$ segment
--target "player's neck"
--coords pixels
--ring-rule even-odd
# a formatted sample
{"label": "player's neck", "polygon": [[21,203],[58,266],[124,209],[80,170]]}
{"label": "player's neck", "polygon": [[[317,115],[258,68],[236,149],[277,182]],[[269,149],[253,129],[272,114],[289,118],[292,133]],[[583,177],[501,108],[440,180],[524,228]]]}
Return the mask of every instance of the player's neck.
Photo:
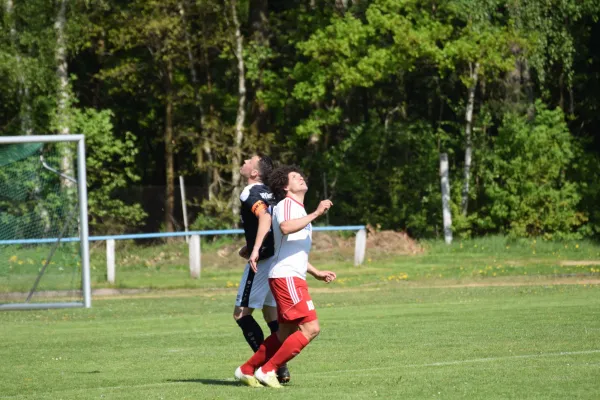
{"label": "player's neck", "polygon": [[256,183],[262,184],[261,180],[259,179],[248,178],[247,183],[247,185],[258,184]]}
{"label": "player's neck", "polygon": [[288,191],[286,196],[291,198],[301,204],[305,204],[304,203],[305,192],[297,193],[293,193],[290,191]]}

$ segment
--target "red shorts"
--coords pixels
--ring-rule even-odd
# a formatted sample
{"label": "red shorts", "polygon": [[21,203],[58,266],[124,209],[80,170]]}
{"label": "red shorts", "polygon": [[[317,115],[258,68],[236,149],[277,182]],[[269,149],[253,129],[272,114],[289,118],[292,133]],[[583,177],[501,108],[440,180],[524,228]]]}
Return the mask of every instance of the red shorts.
{"label": "red shorts", "polygon": [[269,286],[277,304],[278,320],[281,323],[293,323],[299,325],[316,320],[317,316],[312,299],[309,294],[306,281],[297,277],[289,277],[285,278],[269,278]]}

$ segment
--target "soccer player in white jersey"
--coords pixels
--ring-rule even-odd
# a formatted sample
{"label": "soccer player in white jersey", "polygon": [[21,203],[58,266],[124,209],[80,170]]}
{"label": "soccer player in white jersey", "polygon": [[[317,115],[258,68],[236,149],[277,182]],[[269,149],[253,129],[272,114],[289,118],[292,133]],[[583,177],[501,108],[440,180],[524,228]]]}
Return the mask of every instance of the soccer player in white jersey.
{"label": "soccer player in white jersey", "polygon": [[319,334],[320,328],[313,302],[309,294],[306,282],[307,273],[318,279],[328,283],[336,278],[336,273],[329,271],[319,271],[307,261],[312,241],[312,221],[322,215],[333,205],[329,200],[322,201],[314,212],[307,214],[303,204],[305,195],[308,189],[307,184],[300,170],[292,166],[282,166],[273,171],[269,178],[269,185],[278,203],[273,212],[273,227],[275,246],[275,258],[269,274],[269,284],[277,305],[279,330],[266,339],[255,354],[244,364],[236,370],[234,376],[244,384],[255,387],[263,385],[271,387],[281,387],[278,381],[276,372],[278,368],[286,363],[294,357]]}
{"label": "soccer player in white jersey", "polygon": [[[273,199],[271,191],[263,182],[273,169],[273,164],[269,156],[258,154],[246,160],[240,170],[240,174],[247,180],[247,185],[243,190],[240,196],[241,206],[240,215],[247,245],[240,250],[240,255],[248,260],[241,279],[234,309],[233,316],[243,333],[244,337],[255,353],[264,340],[264,335],[262,329],[253,316],[254,309],[262,309],[264,318],[272,334],[278,330],[276,304],[270,289],[268,281],[268,275],[271,265],[274,260],[274,244],[271,226],[271,210]],[[290,375],[286,365],[282,365],[278,372],[278,377],[283,384],[290,381]]]}

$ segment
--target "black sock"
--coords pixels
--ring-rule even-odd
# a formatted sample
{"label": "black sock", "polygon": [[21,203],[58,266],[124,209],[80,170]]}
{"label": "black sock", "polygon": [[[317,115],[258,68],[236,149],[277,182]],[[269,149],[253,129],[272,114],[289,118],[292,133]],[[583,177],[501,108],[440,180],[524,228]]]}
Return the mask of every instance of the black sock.
{"label": "black sock", "polygon": [[243,332],[245,338],[248,343],[254,352],[257,351],[264,340],[264,335],[262,330],[260,326],[253,317],[252,315],[247,315],[237,320],[237,324],[239,325]]}
{"label": "black sock", "polygon": [[278,331],[279,325],[277,320],[273,320],[273,321],[267,323],[269,328],[270,328],[271,333],[274,333]]}

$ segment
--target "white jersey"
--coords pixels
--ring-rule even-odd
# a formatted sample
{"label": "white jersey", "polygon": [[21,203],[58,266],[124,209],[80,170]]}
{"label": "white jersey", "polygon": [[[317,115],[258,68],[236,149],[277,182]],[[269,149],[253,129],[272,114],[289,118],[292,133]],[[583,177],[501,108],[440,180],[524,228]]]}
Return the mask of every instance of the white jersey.
{"label": "white jersey", "polygon": [[274,261],[269,274],[269,278],[298,277],[305,280],[308,266],[308,254],[310,251],[312,243],[312,227],[310,223],[303,229],[297,232],[283,236],[279,225],[284,221],[301,218],[307,215],[303,205],[290,197],[286,197],[284,200],[280,201],[274,209],[272,219],[275,247]]}

